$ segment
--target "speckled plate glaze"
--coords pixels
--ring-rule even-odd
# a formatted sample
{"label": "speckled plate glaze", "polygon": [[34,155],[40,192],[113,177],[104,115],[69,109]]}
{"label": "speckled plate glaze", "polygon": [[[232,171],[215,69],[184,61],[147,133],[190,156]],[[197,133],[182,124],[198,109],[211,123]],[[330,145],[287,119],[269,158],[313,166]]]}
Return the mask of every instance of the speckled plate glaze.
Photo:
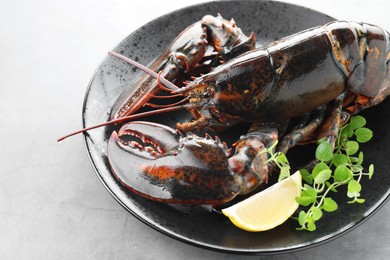
{"label": "speckled plate glaze", "polygon": [[[290,220],[273,230],[261,233],[249,233],[234,227],[226,217],[203,207],[172,206],[154,202],[135,195],[123,188],[112,175],[107,158],[107,141],[114,127],[107,127],[94,130],[85,135],[85,144],[92,163],[99,178],[110,193],[125,209],[148,225],[165,234],[191,244],[220,251],[251,254],[266,254],[286,252],[305,248],[323,243],[342,234],[361,223],[382,206],[389,196],[390,176],[386,171],[390,166],[390,146],[382,145],[390,142],[390,99],[377,106],[362,113],[367,119],[368,125],[375,133],[373,140],[364,146],[365,161],[376,164],[376,171],[371,181],[364,180],[362,195],[367,201],[361,205],[348,205],[344,190],[340,190],[336,199],[341,207],[334,213],[325,215],[318,224],[316,232],[307,232],[297,231],[295,221]],[[227,19],[233,18],[247,35],[254,30],[259,45],[264,44],[307,28],[323,24],[334,19],[310,9],[288,4],[269,1],[227,1],[223,2],[214,2],[188,7],[165,15],[145,25],[131,34],[113,49],[144,64],[148,64],[187,26],[200,19],[203,15],[220,13]],[[85,127],[107,121],[110,110],[122,89],[139,71],[120,60],[107,56],[94,74],[87,90],[83,110],[83,122]],[[161,115],[158,120],[172,126],[187,115],[183,113]],[[292,158],[310,158],[312,150],[308,148],[296,148],[290,151]],[[228,131],[221,137],[231,143],[237,134]]]}

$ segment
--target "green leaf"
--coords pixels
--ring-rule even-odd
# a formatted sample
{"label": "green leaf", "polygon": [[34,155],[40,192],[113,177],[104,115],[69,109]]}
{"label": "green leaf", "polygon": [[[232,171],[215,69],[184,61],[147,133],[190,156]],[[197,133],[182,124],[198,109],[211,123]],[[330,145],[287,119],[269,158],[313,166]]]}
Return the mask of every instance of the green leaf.
{"label": "green leaf", "polygon": [[328,170],[330,169],[328,165],[325,163],[321,162],[319,163],[313,168],[312,173],[312,175],[311,173],[313,179],[315,179],[315,178],[318,174],[320,172],[323,170]]}
{"label": "green leaf", "polygon": [[340,128],[340,132],[338,138],[341,142],[347,135],[347,125],[343,126],[345,127]]}
{"label": "green leaf", "polygon": [[364,155],[362,151],[361,151],[358,156],[358,160],[356,164],[356,166],[360,166],[363,162],[364,158]]}
{"label": "green leaf", "polygon": [[300,211],[298,218],[298,222],[302,227],[306,222],[306,218],[307,214],[302,210],[303,211]]}
{"label": "green leaf", "polygon": [[308,196],[299,196],[295,198],[295,200],[299,205],[303,206],[307,206],[311,204],[316,200],[314,199],[313,201],[313,198]]}
{"label": "green leaf", "polygon": [[358,142],[363,143],[368,142],[373,137],[373,133],[370,129],[366,128],[360,128],[355,131],[356,138]]}
{"label": "green leaf", "polygon": [[369,170],[368,175],[369,179],[371,179],[373,175],[374,171],[374,166],[372,163],[369,167]]}
{"label": "green leaf", "polygon": [[301,169],[299,170],[303,180],[307,183],[311,185],[313,182],[313,178],[309,172],[309,171],[305,169]]}
{"label": "green leaf", "polygon": [[358,161],[358,157],[350,156],[349,158],[352,163],[357,163]]}
{"label": "green leaf", "polygon": [[335,182],[343,182],[347,180],[351,177],[352,177],[352,173],[348,168],[348,167],[344,165],[340,165],[335,169],[334,174],[334,178]]}
{"label": "green leaf", "polygon": [[353,126],[352,128],[351,125],[348,125],[346,126],[344,131],[346,136],[349,138],[351,138],[353,136],[355,128],[354,130]]}
{"label": "green leaf", "polygon": [[357,181],[353,179],[348,182],[348,192],[353,193],[357,193],[361,191],[361,184]]}
{"label": "green leaf", "polygon": [[330,143],[326,141],[322,141],[318,146],[315,152],[315,158],[322,162],[330,161],[332,159],[333,155],[333,151]]}
{"label": "green leaf", "polygon": [[316,229],[315,221],[312,217],[308,217],[306,218],[307,224],[307,230],[310,231],[315,231]]}
{"label": "green leaf", "polygon": [[360,197],[360,193],[358,192],[352,192],[348,191],[347,194],[348,197],[351,198],[355,198]]}
{"label": "green leaf", "polygon": [[279,162],[284,163],[288,163],[288,160],[285,154],[280,152],[276,158]]}
{"label": "green leaf", "polygon": [[324,198],[323,206],[322,207],[325,211],[329,212],[333,212],[333,211],[337,210],[338,206],[336,202],[331,198],[327,197],[329,198]]}
{"label": "green leaf", "polygon": [[346,152],[348,155],[352,155],[356,153],[359,149],[359,143],[355,141],[348,141],[346,144]]}
{"label": "green leaf", "polygon": [[312,213],[312,217],[315,221],[319,220],[322,216],[323,215],[322,210],[316,207],[312,207],[314,208],[311,208]]}
{"label": "green leaf", "polygon": [[344,154],[339,154],[337,153],[333,155],[332,161],[333,163],[336,167],[342,165],[348,164],[348,156]]}
{"label": "green leaf", "polygon": [[280,168],[280,173],[278,178],[278,182],[290,176],[290,168],[289,166],[285,166]]}
{"label": "green leaf", "polygon": [[317,196],[317,191],[313,188],[311,186],[305,185],[303,190],[302,191],[301,196],[305,196],[309,197],[313,199],[313,203],[316,200]]}
{"label": "green leaf", "polygon": [[351,201],[348,201],[348,204],[352,204],[357,202],[357,203],[361,204],[365,202],[365,199],[360,198],[356,197],[353,197],[355,198]]}
{"label": "green leaf", "polygon": [[353,116],[355,117],[351,117],[349,125],[353,130],[363,127],[366,123],[366,121],[364,117],[360,116]]}
{"label": "green leaf", "polygon": [[314,183],[319,184],[321,184],[328,180],[331,176],[332,171],[330,169],[327,169],[320,171],[314,179]]}

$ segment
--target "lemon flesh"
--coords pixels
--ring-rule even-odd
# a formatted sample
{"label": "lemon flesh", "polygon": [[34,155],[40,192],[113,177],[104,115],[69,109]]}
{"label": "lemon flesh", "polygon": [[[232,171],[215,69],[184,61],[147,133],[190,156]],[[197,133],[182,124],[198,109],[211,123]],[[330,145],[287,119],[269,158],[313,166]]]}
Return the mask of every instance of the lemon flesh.
{"label": "lemon flesh", "polygon": [[222,213],[229,218],[232,223],[243,230],[255,232],[269,230],[285,222],[297,209],[299,205],[295,200],[296,197],[301,195],[302,178],[298,170],[296,173],[285,179],[254,195],[230,207],[223,209]]}

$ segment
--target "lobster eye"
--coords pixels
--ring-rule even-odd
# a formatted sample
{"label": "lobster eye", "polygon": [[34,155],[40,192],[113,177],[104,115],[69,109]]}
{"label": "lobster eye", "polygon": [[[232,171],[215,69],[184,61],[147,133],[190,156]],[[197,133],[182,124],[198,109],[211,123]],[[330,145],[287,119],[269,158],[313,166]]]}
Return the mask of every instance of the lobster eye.
{"label": "lobster eye", "polygon": [[204,92],[206,93],[202,94],[202,98],[208,98],[212,95],[208,92]]}

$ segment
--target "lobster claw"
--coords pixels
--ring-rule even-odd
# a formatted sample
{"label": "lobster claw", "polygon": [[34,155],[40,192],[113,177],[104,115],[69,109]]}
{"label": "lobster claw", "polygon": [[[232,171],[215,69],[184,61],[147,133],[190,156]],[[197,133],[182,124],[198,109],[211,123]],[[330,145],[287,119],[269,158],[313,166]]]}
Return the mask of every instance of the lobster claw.
{"label": "lobster claw", "polygon": [[169,203],[192,204],[221,204],[231,200],[241,192],[243,180],[239,175],[235,175],[230,169],[228,162],[228,148],[218,138],[214,139],[207,135],[203,138],[189,134],[184,137],[178,131],[163,125],[147,122],[130,122],[121,127],[118,133],[114,132],[109,139],[108,152],[109,161],[115,176],[126,188],[147,198],[157,201]]}

